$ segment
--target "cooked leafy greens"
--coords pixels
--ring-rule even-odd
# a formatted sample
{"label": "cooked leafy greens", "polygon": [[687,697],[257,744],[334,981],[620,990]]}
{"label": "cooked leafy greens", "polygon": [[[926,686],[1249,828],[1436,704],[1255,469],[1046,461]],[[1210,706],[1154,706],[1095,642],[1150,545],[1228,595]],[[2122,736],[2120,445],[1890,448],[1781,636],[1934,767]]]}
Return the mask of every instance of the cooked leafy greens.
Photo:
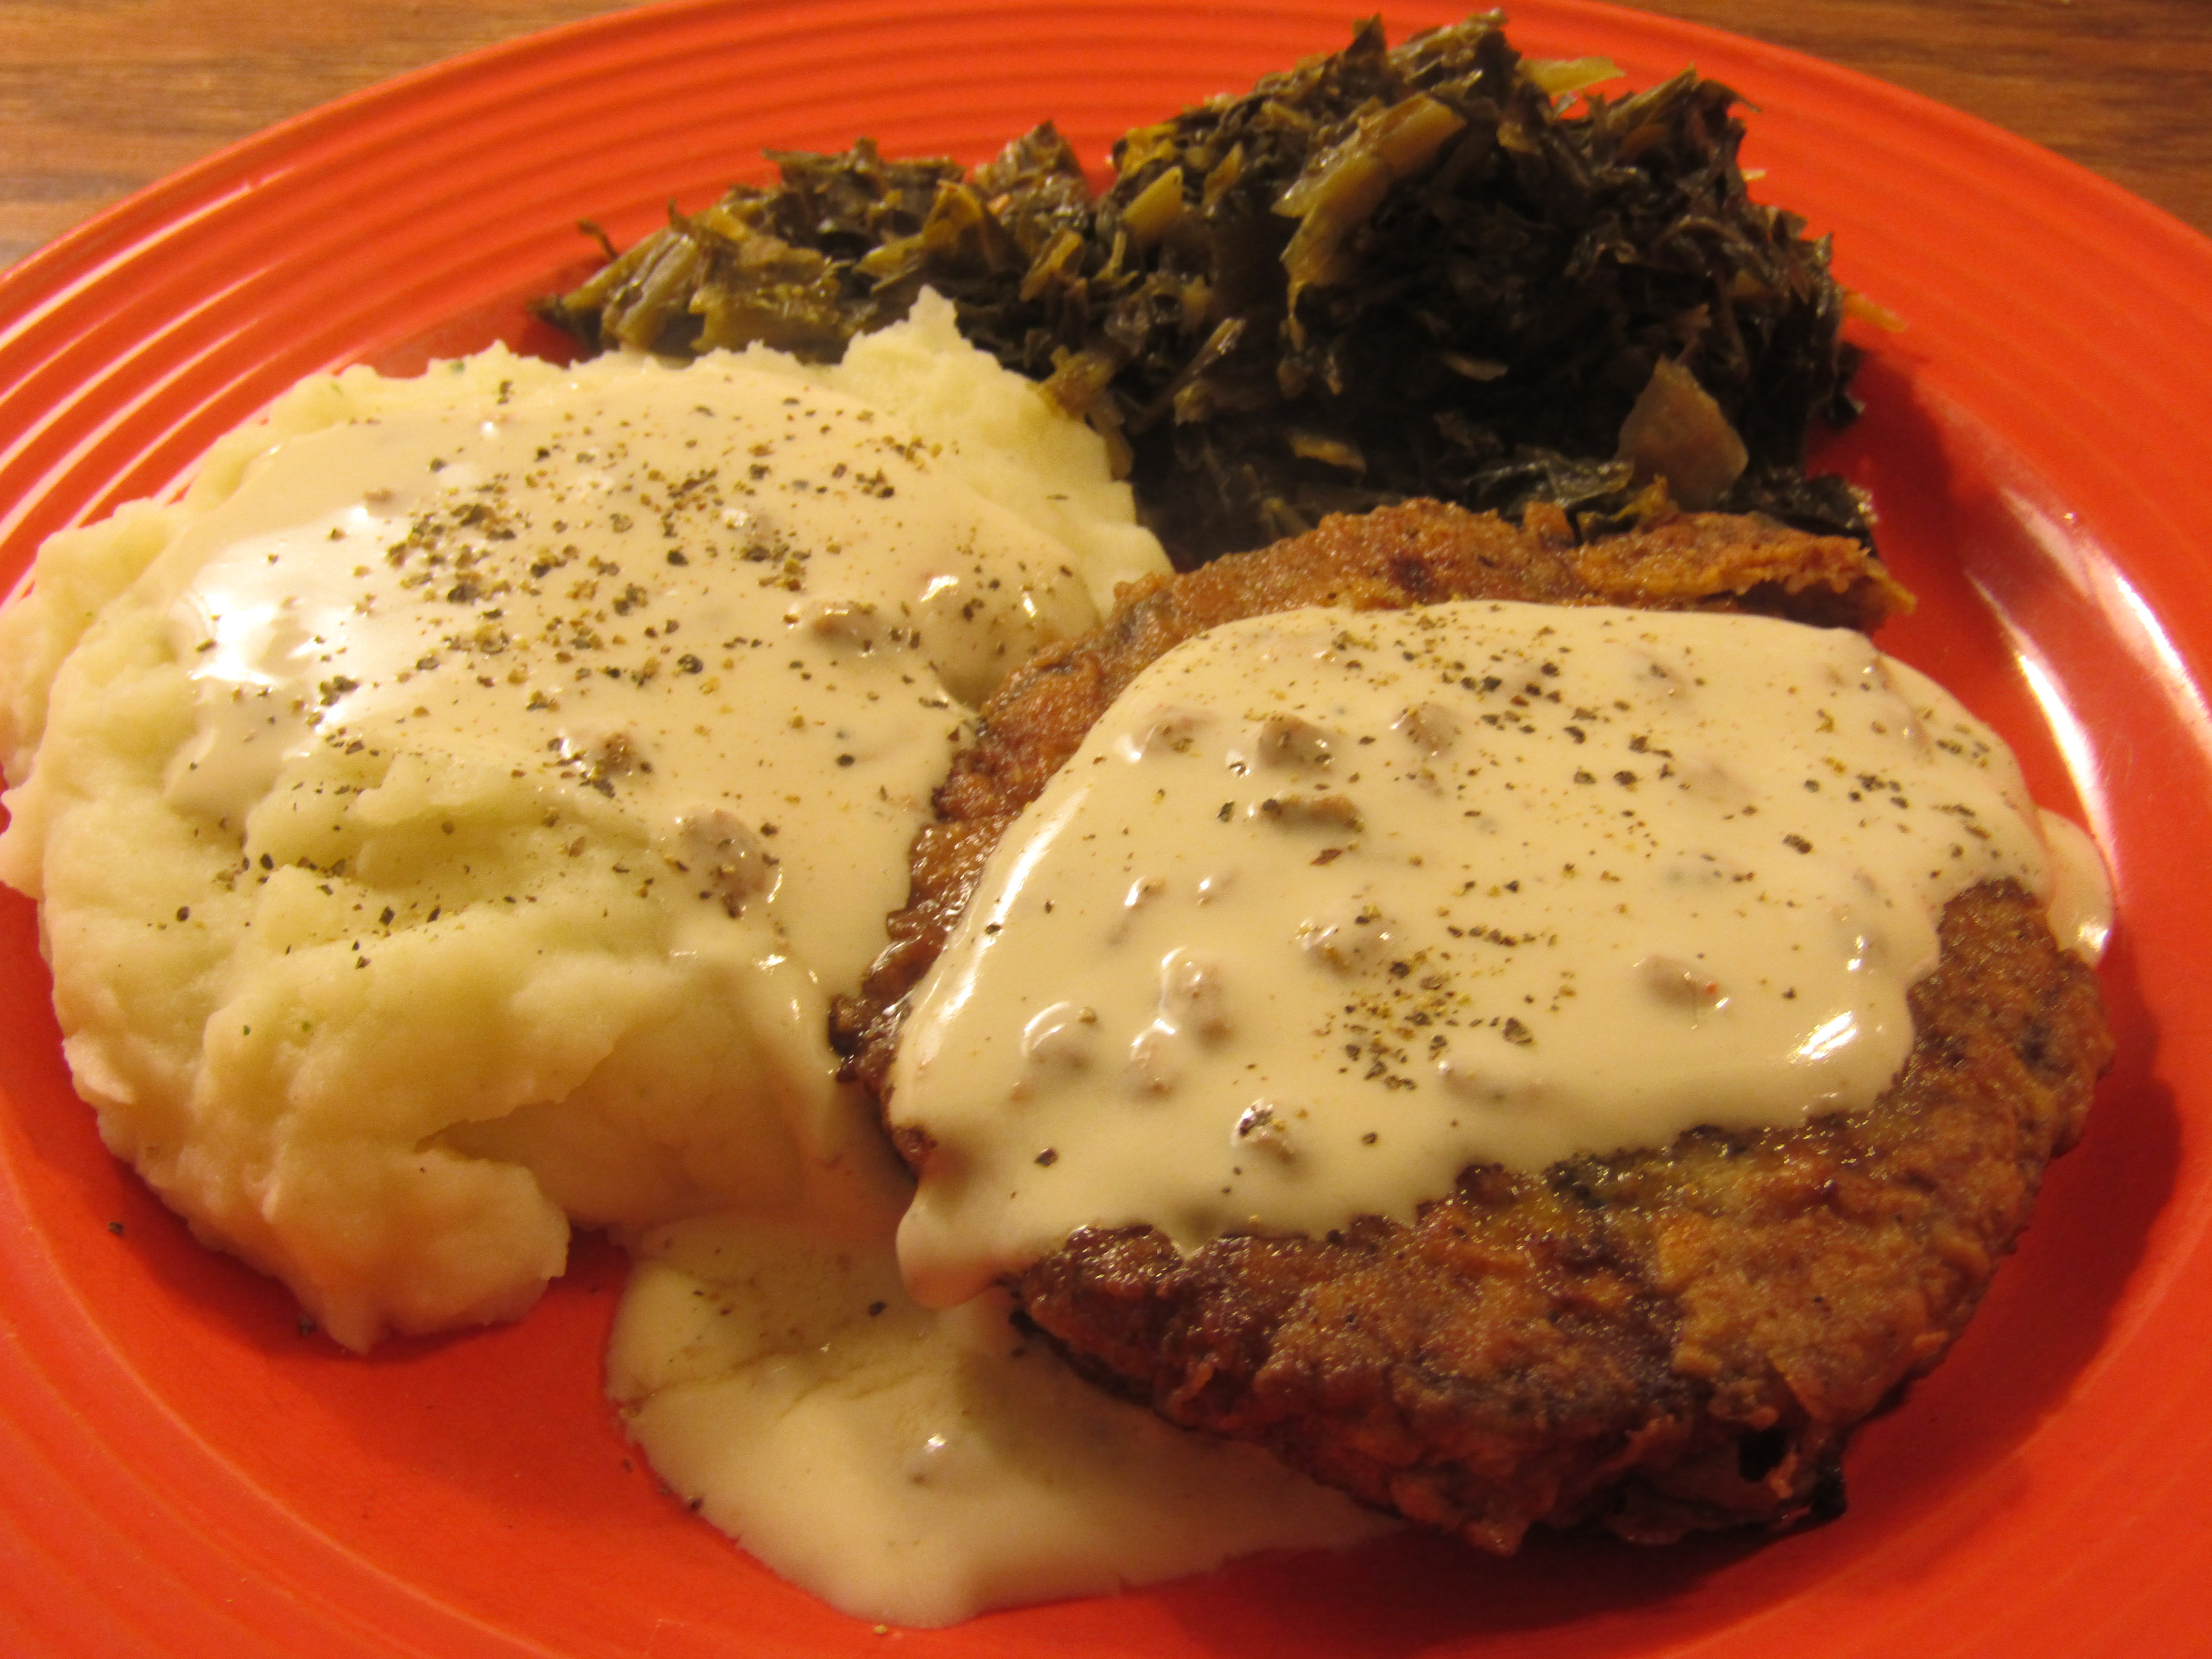
{"label": "cooked leafy greens", "polygon": [[903,313],[924,284],[954,300],[964,333],[1103,433],[1130,474],[1146,517],[1182,562],[1293,534],[1326,514],[1423,495],[1516,514],[1553,501],[1588,533],[1681,504],[1765,512],[1809,528],[1866,535],[1861,501],[1839,478],[1807,477],[1802,462],[1814,424],[1850,421],[1855,349],[1840,337],[1845,298],[1797,216],[1751,200],[1740,167],[1735,94],[1692,72],[1617,100],[1591,90],[1610,65],[1522,60],[1492,13],[1387,47],[1379,22],[1361,25],[1348,47],[1121,137],[1110,186],[1094,200],[1071,148],[1047,125],[970,174],[947,161],[884,161],[866,141],[840,156],[776,153],[778,185],[736,187],[712,208],[672,222],[543,311],[589,344],[682,353],[762,341],[817,359]]}

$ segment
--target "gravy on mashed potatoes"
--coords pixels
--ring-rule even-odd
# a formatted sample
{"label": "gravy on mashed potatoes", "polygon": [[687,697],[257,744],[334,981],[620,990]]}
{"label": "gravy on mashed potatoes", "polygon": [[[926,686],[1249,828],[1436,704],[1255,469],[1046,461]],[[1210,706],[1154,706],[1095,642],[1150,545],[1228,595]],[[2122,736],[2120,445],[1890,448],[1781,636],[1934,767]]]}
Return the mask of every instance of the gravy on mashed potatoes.
{"label": "gravy on mashed potatoes", "polygon": [[[906,890],[906,851],[977,702],[1038,644],[1095,624],[1117,584],[1165,567],[1092,436],[957,337],[949,306],[933,299],[826,370],[758,350],[675,368],[635,358],[560,368],[496,351],[398,381],[359,368],[306,383],[215,449],[183,497],[53,538],[0,623],[0,750],[10,783],[0,877],[38,899],[68,1060],[105,1137],[205,1239],[280,1277],[345,1346],[520,1315],[562,1268],[570,1224],[616,1228],[647,1256],[617,1331],[612,1385],[666,1478],[766,1559],[854,1613],[920,1623],[1206,1566],[1242,1548],[1351,1539],[1376,1524],[1247,1449],[1199,1443],[1066,1378],[990,1312],[935,1324],[898,1291],[890,1240],[906,1190],[825,1041],[826,989],[856,980]],[[1231,1520],[1170,1529],[1163,1516],[1195,1510]]]}

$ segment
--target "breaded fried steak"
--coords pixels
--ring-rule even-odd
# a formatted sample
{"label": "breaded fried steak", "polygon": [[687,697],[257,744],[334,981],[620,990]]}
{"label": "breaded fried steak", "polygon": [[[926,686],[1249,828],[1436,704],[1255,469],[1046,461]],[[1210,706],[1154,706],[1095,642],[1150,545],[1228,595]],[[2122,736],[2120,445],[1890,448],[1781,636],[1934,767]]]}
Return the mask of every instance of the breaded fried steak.
{"label": "breaded fried steak", "polygon": [[[1681,644],[1613,611],[1515,669],[1424,663],[1418,625],[1464,599],[1752,613],[1864,630],[1909,602],[1863,548],[1755,520],[1696,514],[1589,545],[1538,518],[1527,529],[1417,502],[1135,588],[1099,632],[1042,653],[991,702],[915,848],[912,896],[860,997],[838,1006],[837,1035],[925,1182],[902,1249],[926,1296],[929,1243],[963,1185],[1012,1204],[1108,1157],[1057,1127],[1007,1163],[976,1152],[948,1088],[1016,1122],[1055,1123],[1036,1098],[1066,1079],[1099,1091],[1139,1161],[1204,1169],[1196,1199],[1065,1226],[975,1256],[1083,1370],[1188,1426],[1256,1442],[1366,1501],[1509,1553],[1532,1523],[1594,1522],[1644,1542],[1712,1526],[1786,1522],[1840,1507],[1838,1457],[1851,1427],[1948,1348],[2026,1221],[2045,1164],[2075,1140],[2109,1046],[2092,974],[2055,940],[2039,905],[1990,849],[2005,839],[1987,798],[1876,767],[1839,760],[1855,720],[1894,747],[1901,702],[1851,704],[1852,676],[1827,669],[1809,769],[1753,800],[1728,768],[1595,694],[1591,663],[1609,648],[1696,700]],[[1877,856],[1913,811],[1943,815],[1928,908],[1925,951],[1877,939],[1859,957],[1900,957],[1893,1054],[1862,1091],[1823,1081],[1820,1068],[1883,1021],[1866,1010],[1820,1023],[1789,1055],[1811,1091],[1781,1115],[1723,1088],[1674,1103],[1663,1135],[1562,1142],[1589,1151],[1467,1154],[1577,1107],[1575,1020],[1602,1002],[1597,973],[1496,1006],[1506,961],[1559,945],[1551,923],[1500,925],[1534,890],[1615,880],[1581,842],[1542,847],[1551,873],[1490,880],[1489,896],[1396,918],[1370,881],[1296,931],[1267,973],[1325,987],[1323,1018],[1196,947],[1159,959],[1158,1012],[1146,1027],[1079,972],[1024,1003],[1010,1073],[945,1042],[925,985],[921,1058],[896,1049],[914,993],[984,878],[989,927],[961,926],[954,956],[999,946],[975,935],[1043,926],[984,865],[1006,830],[1081,748],[1084,775],[1118,757],[1164,797],[1211,750],[1192,732],[1257,721],[1204,767],[1206,800],[1253,785],[1202,821],[1293,849],[1296,862],[1247,885],[1325,888],[1398,833],[1376,806],[1385,775],[1452,805],[1455,838],[1505,844],[1492,792],[1538,789],[1494,757],[1547,720],[1593,762],[1559,787],[1594,823],[1644,825],[1673,796],[1753,839],[1686,867],[1768,932],[1848,910],[1856,899],[1774,897],[1846,819],[1876,839],[1845,863],[1887,909],[1899,885]],[[1181,645],[1315,605],[1316,624],[1284,616],[1276,653],[1383,686],[1391,736],[1330,726],[1323,697],[1263,718],[1163,703],[1101,750],[1085,740],[1138,675]],[[1675,1036],[1715,1018],[1826,1018],[1811,979],[1757,980],[1717,942],[1711,962],[1647,954],[1621,977],[1661,1034],[1591,1073],[1646,1092]],[[1365,1196],[1333,1221],[1311,1206],[1340,1168],[1360,1180],[1428,1137],[1418,1202]],[[1270,1079],[1271,1055],[1326,1035],[1339,1095],[1364,1113],[1345,1131],[1315,1096]],[[1968,776],[1996,769],[1963,711],[1911,740]],[[1174,1141],[1159,1100],[1219,1087],[1199,1140]],[[1855,804],[1806,837],[1781,811],[1824,791]],[[1146,876],[1129,886],[1120,939],[1169,885]],[[1359,611],[1409,611],[1407,629],[1328,631]],[[1240,1021],[1261,1045],[1220,1084]],[[1129,947],[1140,965],[1170,936],[1153,932]],[[1413,1106],[1453,1114],[1414,1129]]]}

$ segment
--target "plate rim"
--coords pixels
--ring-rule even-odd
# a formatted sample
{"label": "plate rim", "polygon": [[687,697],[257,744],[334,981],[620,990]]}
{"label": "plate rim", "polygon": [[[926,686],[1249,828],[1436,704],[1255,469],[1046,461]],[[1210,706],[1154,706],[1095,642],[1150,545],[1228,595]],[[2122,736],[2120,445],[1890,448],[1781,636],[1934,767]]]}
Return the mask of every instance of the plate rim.
{"label": "plate rim", "polygon": [[[717,0],[663,0],[661,4],[586,18],[407,72],[306,112],[223,149],[103,210],[0,274],[0,354],[32,313],[17,311],[18,291],[39,287],[57,302],[100,275],[119,240],[144,225],[167,224],[184,206],[214,191],[219,199],[252,187],[252,178],[329,131],[341,131],[367,112],[419,96],[425,88],[456,88],[543,53],[556,53],[574,40],[645,33],[733,9]],[[2019,137],[1912,93],[1853,70],[1691,21],[1628,12],[1582,0],[1532,0],[1528,10],[1559,18],[1618,29],[1625,20],[1652,37],[1671,36],[1753,57],[1765,71],[1784,79],[1812,76],[1845,92],[1876,89],[1886,102],[1943,131],[1966,134],[1980,147],[1995,143],[2011,159],[2033,158],[2039,171],[2061,168],[2089,204],[2075,204],[2087,222],[2116,215],[2146,235],[2174,243],[2166,257],[2201,278],[2212,270],[2212,240],[2086,168]],[[2201,1259],[2212,1215],[2197,1216],[2186,1249],[2166,1257],[2169,1275],[2183,1272],[2187,1255]],[[2184,665],[2202,696],[2206,635],[2193,628],[2185,644]],[[8,1234],[17,1231],[21,1196],[10,1166],[0,1217]],[[21,1334],[14,1308],[2,1304],[13,1334]],[[831,5],[828,9],[860,14],[869,7]],[[1297,9],[1243,6],[1226,10]]]}

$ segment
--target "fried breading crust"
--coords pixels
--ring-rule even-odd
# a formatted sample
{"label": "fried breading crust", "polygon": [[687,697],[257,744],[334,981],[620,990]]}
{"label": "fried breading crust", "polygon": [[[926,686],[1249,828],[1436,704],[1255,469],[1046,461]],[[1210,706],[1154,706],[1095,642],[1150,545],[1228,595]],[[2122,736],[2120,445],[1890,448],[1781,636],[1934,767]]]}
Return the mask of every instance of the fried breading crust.
{"label": "fried breading crust", "polygon": [[[1510,1553],[1531,1524],[1593,1522],[1637,1541],[1666,1541],[1697,1528],[1790,1522],[1841,1508],[1838,1456],[1851,1428],[1955,1339],[2027,1219],[2045,1164],[2075,1140],[2110,1048],[2093,975],[2053,942],[2038,905],[2017,887],[1996,884],[1955,898],[1942,919],[1942,965],[1911,992],[1917,1042],[1900,1079],[1871,1109],[1779,1133],[1691,1132],[1666,1149],[1569,1161],[1535,1175],[1473,1168],[1411,1226],[1368,1216],[1326,1237],[1225,1237],[1186,1258],[1152,1228],[1085,1231],[1008,1281],[1024,1315],[1088,1374],[1190,1427],[1254,1441],[1368,1502]],[[1127,591],[1105,628],[1040,654],[987,706],[978,742],[959,757],[914,852],[912,894],[860,997],[838,1005],[836,1032],[856,1073],[882,1092],[905,996],[934,959],[997,840],[1136,673],[1176,644],[1224,621],[1310,604],[1390,608],[1466,597],[1747,611],[1868,629],[1911,603],[1863,547],[1749,520],[1689,514],[1645,533],[1578,546],[1562,523],[1514,526],[1414,502]],[[910,1163],[927,1157],[926,1126],[894,1131]]]}
{"label": "fried breading crust", "polygon": [[1389,610],[1466,598],[1741,611],[1867,631],[1912,601],[1865,546],[1847,538],[1812,536],[1759,517],[1691,514],[1631,533],[1581,544],[1558,509],[1531,508],[1522,526],[1430,501],[1326,520],[1315,531],[1255,552],[1224,557],[1187,574],[1150,578],[1124,589],[1111,619],[1096,632],[1047,648],[1012,675],[983,708],[978,740],[958,756],[935,798],[936,822],[922,830],[912,850],[909,903],[887,922],[891,942],[873,963],[858,996],[836,1000],[830,1034],[852,1073],[880,1092],[894,1048],[903,1000],[936,957],[991,848],[1123,689],[1148,665],[1176,645],[1224,622],[1310,605]]}

